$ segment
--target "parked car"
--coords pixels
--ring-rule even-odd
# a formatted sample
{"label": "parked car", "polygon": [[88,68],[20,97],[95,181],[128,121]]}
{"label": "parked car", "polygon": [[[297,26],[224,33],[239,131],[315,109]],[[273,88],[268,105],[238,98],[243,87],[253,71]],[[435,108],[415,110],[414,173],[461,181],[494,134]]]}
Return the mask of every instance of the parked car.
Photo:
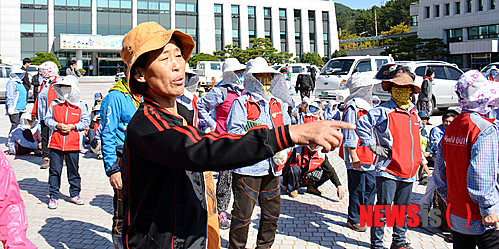
{"label": "parked car", "polygon": [[493,66],[497,66],[495,67],[499,69],[499,62],[495,62],[490,64],[489,64],[483,68],[480,72],[486,77],[488,76],[490,68]]}
{"label": "parked car", "polygon": [[455,64],[439,61],[400,61],[383,65],[376,75],[374,80],[378,81],[374,86],[373,91],[373,95],[377,95],[381,100],[383,102],[388,101],[391,97],[390,93],[382,89],[381,84],[382,81],[390,78],[390,68],[395,65],[401,65],[408,66],[412,72],[416,75],[415,83],[421,86],[427,68],[431,68],[435,70],[435,76],[432,85],[432,98],[430,102],[430,115],[432,114],[435,107],[442,111],[446,111],[449,107],[458,106],[458,98],[455,93],[454,88],[459,78],[463,73]]}
{"label": "parked car", "polygon": [[349,95],[350,93],[344,84],[351,75],[356,72],[375,72],[380,69],[382,65],[395,62],[391,56],[346,56],[332,59],[324,66],[317,79],[315,91],[315,96],[321,99],[332,99],[341,102],[345,100]]}
{"label": "parked car", "polygon": [[223,62],[213,61],[198,61],[196,67],[196,71],[199,77],[199,83],[200,87],[202,87],[211,88],[214,82],[215,85],[221,81],[223,73],[222,72],[222,68]]}
{"label": "parked car", "polygon": [[116,82],[122,78],[125,78],[126,77],[124,72],[120,72],[116,74],[115,77],[115,82]]}
{"label": "parked car", "polygon": [[[6,98],[6,87],[7,83],[10,79],[10,74],[12,66],[5,64],[0,64],[0,100],[1,102],[5,102]],[[33,102],[34,100],[33,90],[31,89],[28,93],[28,101]],[[31,75],[31,71],[27,71],[30,73],[29,75],[31,80],[32,75]],[[37,71],[37,67],[33,67],[36,68],[35,73]],[[21,67],[20,64],[19,67]]]}

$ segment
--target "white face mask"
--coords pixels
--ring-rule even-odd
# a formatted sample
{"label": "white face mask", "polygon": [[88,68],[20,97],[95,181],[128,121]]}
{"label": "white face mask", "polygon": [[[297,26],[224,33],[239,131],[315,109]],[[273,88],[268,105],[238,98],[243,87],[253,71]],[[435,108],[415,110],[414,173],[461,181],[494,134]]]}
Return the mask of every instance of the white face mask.
{"label": "white face mask", "polygon": [[71,86],[61,86],[60,89],[62,96],[64,100],[68,100],[70,96],[71,92]]}

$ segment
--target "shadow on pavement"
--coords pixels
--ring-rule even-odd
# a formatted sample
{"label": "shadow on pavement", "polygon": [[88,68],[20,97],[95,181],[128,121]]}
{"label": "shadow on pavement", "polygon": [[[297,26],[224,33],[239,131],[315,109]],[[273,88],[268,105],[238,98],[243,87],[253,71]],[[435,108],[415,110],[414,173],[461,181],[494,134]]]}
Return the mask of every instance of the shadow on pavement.
{"label": "shadow on pavement", "polygon": [[14,160],[21,160],[26,161],[31,163],[35,166],[38,167],[42,164],[43,160],[41,156],[37,156],[33,154],[29,154],[25,155],[16,155],[14,158]]}
{"label": "shadow on pavement", "polygon": [[25,191],[39,199],[40,202],[44,203],[48,203],[49,199],[48,194],[48,183],[39,181],[37,178],[26,178],[18,182],[18,184],[20,189]]}
{"label": "shadow on pavement", "polygon": [[8,142],[8,138],[6,137],[0,137],[0,144],[6,144]]}
{"label": "shadow on pavement", "polygon": [[110,240],[102,236],[101,234],[111,234],[110,230],[97,225],[76,220],[67,220],[57,217],[53,217],[51,218],[47,218],[39,233],[47,242],[52,248],[87,248],[99,246],[103,248],[112,248],[113,244]]}
{"label": "shadow on pavement", "polygon": [[102,195],[98,195],[90,202],[89,203],[90,205],[95,206],[100,208],[106,212],[112,215],[113,215],[114,208],[113,207],[113,196],[109,195],[101,194]]}

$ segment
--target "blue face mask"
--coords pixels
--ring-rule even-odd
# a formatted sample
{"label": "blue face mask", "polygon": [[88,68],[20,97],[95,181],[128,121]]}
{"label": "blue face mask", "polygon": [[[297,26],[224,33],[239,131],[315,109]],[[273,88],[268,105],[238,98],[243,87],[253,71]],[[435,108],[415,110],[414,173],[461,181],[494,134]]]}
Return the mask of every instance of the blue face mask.
{"label": "blue face mask", "polygon": [[495,75],[494,76],[497,74],[497,70],[491,70],[491,75]]}
{"label": "blue face mask", "polygon": [[184,87],[185,86],[186,86],[189,81],[189,79],[188,75],[185,75]]}
{"label": "blue face mask", "polygon": [[240,79],[238,80],[242,83],[244,83],[244,74],[242,73],[237,73],[236,76]]}

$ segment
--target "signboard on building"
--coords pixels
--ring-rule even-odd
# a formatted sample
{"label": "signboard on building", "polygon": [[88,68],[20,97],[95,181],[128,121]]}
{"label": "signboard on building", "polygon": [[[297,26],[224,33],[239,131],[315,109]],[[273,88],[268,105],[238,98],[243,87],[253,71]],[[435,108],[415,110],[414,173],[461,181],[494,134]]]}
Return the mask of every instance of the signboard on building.
{"label": "signboard on building", "polygon": [[91,51],[100,50],[121,50],[122,46],[122,41],[125,36],[111,36],[89,35],[76,35],[60,34],[56,39],[56,50],[93,50]]}

